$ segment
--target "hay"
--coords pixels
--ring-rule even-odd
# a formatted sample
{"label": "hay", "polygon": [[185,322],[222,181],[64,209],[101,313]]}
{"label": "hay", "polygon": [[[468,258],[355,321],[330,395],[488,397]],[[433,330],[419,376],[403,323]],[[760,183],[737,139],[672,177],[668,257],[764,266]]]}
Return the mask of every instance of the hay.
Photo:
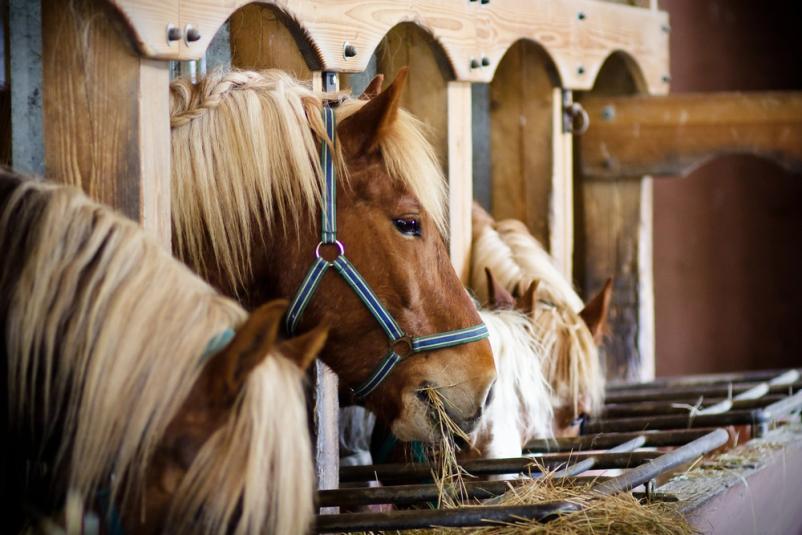
{"label": "hay", "polygon": [[438,508],[466,507],[492,504],[502,506],[546,504],[550,502],[563,501],[581,506],[582,510],[562,515],[545,524],[531,519],[510,524],[465,528],[434,528],[415,530],[380,532],[414,535],[449,535],[453,534],[474,535],[552,534],[560,535],[593,534],[615,535],[620,534],[689,535],[698,533],[679,512],[679,504],[660,501],[642,503],[630,493],[623,493],[612,496],[602,495],[591,490],[592,483],[578,484],[575,479],[554,477],[555,473],[542,469],[542,476],[522,484],[510,484],[510,488],[505,494],[484,503],[467,497],[464,480],[474,477],[458,464],[457,455],[460,451],[454,437],[458,437],[469,444],[469,437],[453,421],[446,410],[447,400],[434,388],[425,388],[432,411],[432,417],[441,438],[427,449],[428,459],[432,466],[432,477],[439,490]]}

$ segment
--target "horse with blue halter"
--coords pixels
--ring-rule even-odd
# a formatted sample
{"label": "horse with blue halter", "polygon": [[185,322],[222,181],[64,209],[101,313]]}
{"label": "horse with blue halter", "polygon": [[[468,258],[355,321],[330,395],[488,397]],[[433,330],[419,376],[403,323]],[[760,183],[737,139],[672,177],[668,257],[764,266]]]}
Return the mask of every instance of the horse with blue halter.
{"label": "horse with blue halter", "polygon": [[431,441],[437,434],[423,390],[435,387],[445,398],[453,419],[466,431],[476,428],[496,376],[485,327],[450,263],[446,249],[445,179],[419,122],[398,106],[407,71],[401,71],[393,84],[371,98],[358,99],[316,93],[279,71],[251,72],[216,72],[195,84],[180,79],[171,86],[174,245],[178,256],[217,288],[251,308],[275,297],[293,298],[286,321],[287,332],[303,332],[318,324],[329,325],[330,335],[321,355],[357,399],[377,414],[401,439]]}
{"label": "horse with blue halter", "polygon": [[135,223],[88,199],[77,189],[22,178],[0,171],[0,368],[6,389],[2,397],[2,416],[6,429],[0,462],[7,513],[3,524],[13,532],[58,521],[69,533],[80,533],[93,516],[106,532],[220,533],[229,530],[241,533],[305,533],[313,515],[314,482],[302,373],[325,342],[326,328],[311,329],[306,335],[282,341],[279,328],[288,303],[274,300],[248,315],[238,304],[222,296],[177,261]]}

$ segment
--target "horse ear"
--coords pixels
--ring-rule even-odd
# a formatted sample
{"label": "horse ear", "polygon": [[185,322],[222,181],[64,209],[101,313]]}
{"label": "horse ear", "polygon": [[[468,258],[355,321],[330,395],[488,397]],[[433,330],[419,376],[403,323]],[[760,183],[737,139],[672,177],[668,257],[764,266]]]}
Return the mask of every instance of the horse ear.
{"label": "horse ear", "polygon": [[489,268],[485,267],[485,271],[487,283],[489,306],[492,309],[513,309],[515,305],[515,300],[509,291],[501,285],[497,281]]}
{"label": "horse ear", "polygon": [[516,304],[517,309],[527,315],[531,314],[534,310],[536,305],[536,293],[540,280],[532,280],[526,290],[520,295]]}
{"label": "horse ear", "polygon": [[281,342],[277,347],[278,352],[296,364],[302,370],[307,369],[317,356],[325,344],[328,334],[329,328],[326,326],[319,326],[314,329],[302,335]]}
{"label": "horse ear", "polygon": [[350,155],[356,155],[367,154],[375,151],[382,137],[397,118],[401,95],[406,84],[408,67],[400,69],[393,83],[385,90],[370,100],[359,110],[342,121],[337,129],[344,152]]}
{"label": "horse ear", "polygon": [[236,396],[240,391],[251,371],[259,365],[269,354],[276,343],[283,318],[288,304],[287,300],[275,300],[263,305],[252,312],[248,318],[238,330],[233,339],[214,359],[207,368],[212,386],[221,395],[225,394]]}
{"label": "horse ear", "polygon": [[580,314],[590,331],[596,343],[600,343],[602,336],[608,313],[612,294],[612,278],[608,278],[604,286],[600,292],[588,302]]}
{"label": "horse ear", "polygon": [[359,99],[362,100],[370,100],[374,98],[380,94],[384,79],[384,74],[377,74],[371,81],[360,96]]}

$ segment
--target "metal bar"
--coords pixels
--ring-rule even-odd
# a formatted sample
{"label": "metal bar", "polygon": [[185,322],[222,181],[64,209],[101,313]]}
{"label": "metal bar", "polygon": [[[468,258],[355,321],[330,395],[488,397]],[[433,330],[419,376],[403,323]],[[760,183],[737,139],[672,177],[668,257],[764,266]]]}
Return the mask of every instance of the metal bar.
{"label": "metal bar", "polygon": [[[567,462],[582,460],[591,454],[585,453],[572,453],[520,458],[477,460],[465,462],[461,465],[468,473],[477,476],[539,472],[541,468],[560,469]],[[427,480],[431,478],[431,467],[426,464],[393,464],[341,467],[340,474],[340,482],[352,482],[377,480],[398,482]],[[618,468],[628,468],[651,460],[660,455],[659,452],[649,451],[645,452],[617,453],[597,453],[592,455],[597,459],[597,467],[605,469]]]}
{"label": "metal bar", "polygon": [[318,515],[316,528],[319,533],[417,529],[435,527],[464,527],[487,526],[515,523],[524,520],[545,521],[557,515],[581,510],[579,505],[566,502],[553,502],[542,504],[517,506],[475,507],[435,510],[410,510],[381,513],[347,513],[331,515]]}
{"label": "metal bar", "polygon": [[[732,393],[733,395],[741,393],[752,388],[755,384],[747,383],[733,383],[730,391],[730,385],[714,385],[681,387],[661,390],[649,389],[608,393],[605,400],[609,403],[619,403],[645,401],[670,400],[676,400],[680,398],[690,398],[702,396],[707,397],[727,397]],[[802,382],[797,381],[791,384],[770,386],[769,393],[774,394],[785,394],[798,391],[802,388]]]}
{"label": "metal bar", "polygon": [[[346,488],[318,491],[318,503],[319,507],[342,506],[358,506],[380,504],[408,505],[436,501],[440,495],[440,488],[434,484],[409,484],[372,487]],[[502,495],[514,487],[532,482],[534,478],[522,478],[513,480],[495,481],[465,481],[464,488],[466,496],[472,499],[487,499]],[[570,485],[574,484],[578,485],[594,483],[610,478],[606,476],[595,476],[564,477],[560,479]],[[449,495],[456,495],[452,490]]]}
{"label": "metal bar", "polygon": [[[677,414],[688,414],[687,407],[677,406],[681,402],[661,401],[649,402],[625,403],[607,405],[601,414],[605,419],[654,415]],[[762,408],[772,403],[786,398],[786,395],[767,395],[761,398],[749,400],[733,400],[732,409],[738,410]],[[703,400],[707,404],[716,404],[726,400],[726,398],[712,398]],[[687,401],[686,405],[695,405],[697,401]]]}
{"label": "metal bar", "polygon": [[624,491],[628,491],[672,469],[692,461],[698,457],[715,449],[727,443],[729,437],[727,432],[723,429],[716,429],[708,434],[670,452],[664,454],[648,463],[639,466],[629,470],[620,476],[612,478],[593,486],[593,490],[602,494],[609,495]]}
{"label": "metal bar", "polygon": [[746,382],[760,382],[769,380],[788,371],[802,371],[802,369],[772,369],[768,370],[726,373],[668,377],[644,383],[623,383],[608,385],[607,392],[621,392],[651,388],[658,389],[663,389],[681,386],[686,386],[724,384]]}
{"label": "metal bar", "polygon": [[[591,469],[598,463],[598,455],[594,455],[554,472],[553,477],[567,477],[574,476]],[[646,441],[645,437],[641,435],[608,450],[609,453],[620,453],[631,452],[638,448],[642,447]]]}
{"label": "metal bar", "polygon": [[767,421],[773,421],[779,418],[787,415],[802,408],[802,392],[796,392],[798,393],[773,403],[765,407],[761,411]]}
{"label": "metal bar", "polygon": [[577,437],[546,439],[538,439],[529,442],[524,449],[524,453],[576,451],[587,450],[597,450],[609,448],[642,435],[646,440],[644,447],[668,447],[682,445],[701,437],[714,429],[700,429],[686,429],[666,431],[628,432],[619,432],[599,434],[589,434]]}
{"label": "metal bar", "polygon": [[583,433],[601,433],[607,431],[635,431],[651,429],[674,429],[700,427],[710,427],[734,425],[758,425],[768,422],[764,409],[733,411],[717,414],[689,415],[668,415],[645,417],[610,419],[590,421],[583,425]]}

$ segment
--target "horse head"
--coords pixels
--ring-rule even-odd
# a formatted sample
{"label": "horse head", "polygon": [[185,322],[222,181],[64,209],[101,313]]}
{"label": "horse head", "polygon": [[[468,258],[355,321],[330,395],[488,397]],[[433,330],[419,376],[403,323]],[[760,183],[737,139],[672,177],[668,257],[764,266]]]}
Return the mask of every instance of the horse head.
{"label": "horse head", "polygon": [[[398,106],[407,75],[404,69],[387,89],[377,94],[377,82],[364,98],[331,102],[279,72],[215,74],[195,86],[179,81],[173,85],[173,211],[178,255],[226,293],[240,297],[250,308],[271,298],[297,296],[315,262],[329,271],[315,281],[295,327],[300,333],[315,325],[328,325],[331,331],[320,357],[338,374],[341,384],[363,394],[359,400],[389,424],[400,439],[431,441],[435,432],[424,389],[437,388],[446,399],[452,418],[468,432],[476,426],[496,375],[488,340],[478,339],[443,348],[420,343],[422,338],[481,326],[480,316],[451,266],[446,246],[445,179],[419,122]],[[336,178],[328,221],[336,225],[336,240],[322,240],[321,212],[326,208],[326,167],[319,162],[326,146]],[[384,367],[392,349],[399,358],[371,389],[365,387]],[[369,307],[354,289],[355,285],[368,287],[376,300]],[[399,329],[391,335],[376,314],[390,316]],[[325,106],[332,108],[337,127],[324,122]],[[344,258],[360,276],[342,274]]]}

